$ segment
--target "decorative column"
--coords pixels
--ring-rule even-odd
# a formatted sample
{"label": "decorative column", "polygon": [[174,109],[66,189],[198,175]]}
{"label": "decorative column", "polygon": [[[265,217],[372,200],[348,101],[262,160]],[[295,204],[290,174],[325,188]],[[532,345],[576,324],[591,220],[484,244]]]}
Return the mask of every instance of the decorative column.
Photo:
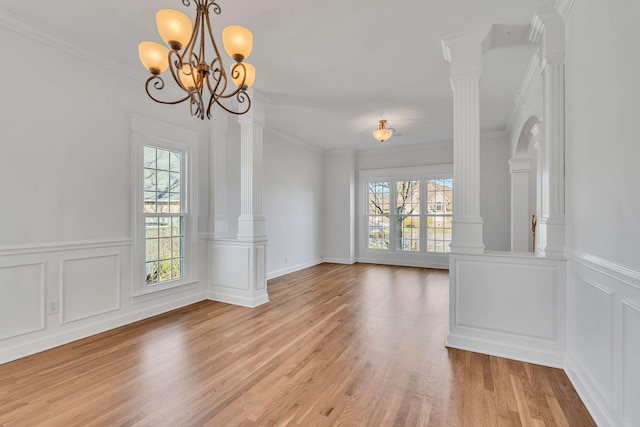
{"label": "decorative column", "polygon": [[451,64],[451,80],[454,97],[454,206],[452,233],[451,253],[484,253],[483,232],[483,221],[480,214],[480,174],[479,145],[480,141],[479,120],[479,83],[482,70],[482,56],[489,42],[491,26],[442,39],[445,59]]}
{"label": "decorative column", "polygon": [[564,167],[565,131],[564,127],[565,117],[565,90],[564,86],[565,70],[564,64],[565,54],[564,31],[564,21],[557,11],[553,9],[546,12],[537,14],[534,18],[531,40],[536,42],[542,39],[543,65],[543,105],[544,141],[543,154],[541,158],[543,166],[542,173],[544,191],[542,195],[542,215],[538,222],[540,235],[543,235],[544,246],[540,246],[542,254],[552,256],[564,256],[565,246],[565,190]]}
{"label": "decorative column", "polygon": [[529,188],[531,165],[531,160],[514,158],[509,160],[511,179],[511,250],[517,252],[527,252],[531,251],[530,243],[531,227],[531,213],[529,210]]}
{"label": "decorative column", "polygon": [[250,88],[249,93],[252,100],[252,106],[248,113],[241,116],[238,120],[241,127],[241,214],[238,220],[238,240],[249,241],[266,240],[265,220],[263,214],[263,133],[265,122],[265,108],[266,100]]}
{"label": "decorative column", "polygon": [[253,90],[248,90],[252,103],[251,110],[238,118],[241,129],[241,158],[240,162],[241,186],[241,214],[238,220],[238,233],[236,239],[224,239],[210,241],[210,276],[211,284],[208,295],[211,300],[249,307],[255,307],[268,302],[266,271],[266,253],[267,243],[262,203],[263,179],[263,130],[265,123],[265,99]]}
{"label": "decorative column", "polygon": [[214,115],[210,129],[210,195],[209,218],[209,233],[215,239],[223,238],[228,236],[227,200],[226,187],[226,139],[228,127],[228,115],[221,113]]}

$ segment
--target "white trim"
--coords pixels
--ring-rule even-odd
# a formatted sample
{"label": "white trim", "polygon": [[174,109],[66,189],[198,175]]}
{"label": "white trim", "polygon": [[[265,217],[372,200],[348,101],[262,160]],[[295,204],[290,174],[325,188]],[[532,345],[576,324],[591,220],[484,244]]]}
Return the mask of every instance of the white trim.
{"label": "white trim", "polygon": [[0,26],[4,27],[26,36],[59,50],[80,58],[121,75],[143,83],[148,78],[150,74],[144,70],[142,66],[136,67],[83,45],[74,40],[69,39],[57,33],[52,32],[39,27],[22,17],[12,14],[5,10],[0,10]]}
{"label": "white trim", "polygon": [[[134,196],[132,212],[133,220],[132,281],[131,280],[132,296],[134,300],[144,295],[164,291],[168,289],[187,286],[198,281],[199,270],[198,263],[198,246],[199,236],[197,232],[197,217],[198,177],[196,160],[199,137],[199,133],[190,129],[168,123],[135,113],[131,113],[132,165],[132,192]],[[144,215],[139,208],[143,202],[143,183],[142,162],[143,150],[146,145],[154,146],[163,149],[180,150],[183,154],[183,163],[184,167],[183,180],[184,223],[184,278],[157,284],[150,286],[146,286],[145,275],[145,230],[142,224]]]}
{"label": "white trim", "polygon": [[269,302],[268,294],[265,293],[252,298],[231,293],[220,292],[220,287],[217,287],[217,290],[208,289],[207,298],[212,301],[235,305],[250,308],[255,308]]}
{"label": "white trim", "polygon": [[621,282],[634,288],[640,290],[640,271],[638,271],[599,257],[582,253],[572,253],[567,255],[568,259],[596,271],[617,281]]}
{"label": "white trim", "polygon": [[[447,270],[449,269],[449,264],[448,255],[445,255],[445,260],[439,261],[441,260],[425,259],[424,261],[420,260],[392,259],[390,258],[380,259],[373,257],[359,257],[356,262],[364,263],[388,265],[412,267]],[[421,258],[425,258],[423,253]]]}
{"label": "white trim", "polygon": [[318,265],[325,261],[322,259],[316,259],[314,260],[298,264],[297,265],[271,272],[267,274],[267,280],[268,280],[282,276],[305,269],[311,267]]}
{"label": "white trim", "polygon": [[324,257],[323,260],[324,263],[340,264],[349,265],[355,264],[358,260],[357,261],[354,257],[353,259],[340,258]]}
{"label": "white trim", "polygon": [[132,238],[118,238],[116,239],[94,240],[77,241],[40,243],[0,247],[0,257],[7,256],[11,256],[35,254],[65,251],[75,251],[92,249],[96,249],[125,246],[132,246]]}
{"label": "white trim", "polygon": [[393,168],[377,169],[362,169],[358,171],[359,177],[368,179],[373,178],[392,178],[397,179],[422,177],[431,178],[449,178],[453,177],[453,164],[441,164],[439,165]]}

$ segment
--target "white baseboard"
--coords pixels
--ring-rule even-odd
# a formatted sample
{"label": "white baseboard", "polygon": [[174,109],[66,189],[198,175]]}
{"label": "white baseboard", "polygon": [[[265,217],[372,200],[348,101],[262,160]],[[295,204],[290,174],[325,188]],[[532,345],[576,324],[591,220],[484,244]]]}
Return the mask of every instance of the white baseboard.
{"label": "white baseboard", "polygon": [[358,258],[356,262],[373,264],[390,265],[402,266],[411,267],[430,268],[448,270],[449,268],[449,260],[441,261],[427,260],[423,261],[409,260],[401,260],[369,258]]}
{"label": "white baseboard", "polygon": [[267,280],[282,276],[308,268],[313,266],[318,265],[324,262],[323,259],[317,259],[315,260],[299,264],[287,268],[268,273],[267,276]]}
{"label": "white baseboard", "polygon": [[595,388],[582,368],[568,355],[565,359],[565,371],[576,391],[592,417],[598,426],[617,427],[623,427],[624,423],[616,418],[614,414],[610,412],[609,407],[603,400]]}
{"label": "white baseboard", "polygon": [[227,293],[223,291],[210,289],[208,292],[207,299],[214,301],[250,308],[254,308],[269,302],[268,294],[263,294],[252,298],[231,293]]}
{"label": "white baseboard", "polygon": [[358,261],[355,259],[335,258],[328,257],[324,257],[322,262],[328,263],[341,264],[350,265],[355,263]]}
{"label": "white baseboard", "polygon": [[447,338],[446,345],[447,347],[479,353],[541,365],[563,369],[564,365],[564,354],[561,352],[554,352],[541,350],[534,347],[525,347],[491,341],[475,338],[457,336],[450,333]]}
{"label": "white baseboard", "polygon": [[93,323],[23,343],[12,347],[4,348],[0,351],[0,364],[8,362],[56,347],[126,325],[173,310],[205,300],[205,295],[202,291],[181,298],[151,306]]}

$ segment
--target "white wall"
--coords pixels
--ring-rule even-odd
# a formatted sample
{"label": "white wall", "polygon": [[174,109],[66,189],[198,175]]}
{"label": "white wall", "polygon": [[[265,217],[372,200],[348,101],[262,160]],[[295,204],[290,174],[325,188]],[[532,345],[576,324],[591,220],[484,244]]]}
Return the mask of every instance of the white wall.
{"label": "white wall", "polygon": [[[3,184],[0,220],[0,363],[15,358],[203,299],[205,290],[200,283],[132,300],[131,265],[132,239],[131,112],[139,113],[200,132],[202,124],[188,115],[188,106],[161,106],[148,99],[144,91],[144,71],[139,79],[111,72],[107,66],[89,61],[56,48],[25,35],[0,26],[0,38],[5,44],[5,56],[16,59],[0,70],[0,140],[3,144],[0,160],[0,180]],[[201,174],[208,173],[206,137],[200,139],[202,150],[199,167]],[[58,300],[58,314],[45,315],[46,300]],[[199,200],[198,217],[207,215],[208,199]],[[200,254],[206,254],[203,238],[199,243]],[[206,197],[206,189],[202,189],[199,197]],[[207,176],[200,176],[198,182],[206,181]]]}
{"label": "white wall", "polygon": [[566,179],[567,243],[569,258],[569,297],[567,369],[577,389],[600,424],[615,426],[640,426],[640,279],[640,260],[638,244],[640,240],[640,184],[638,121],[640,114],[640,40],[637,33],[637,19],[640,14],[640,2],[630,0],[609,2],[594,0],[576,0],[567,22],[567,38],[566,76],[567,110]]}
{"label": "white wall", "polygon": [[323,183],[323,157],[322,153],[306,146],[290,141],[283,137],[269,132],[265,132],[264,145],[264,209],[268,239],[267,254],[267,273],[269,278],[275,277],[320,263],[322,259],[323,233],[324,222]]}
{"label": "white wall", "polygon": [[507,133],[498,133],[494,135],[481,134],[480,151],[480,212],[484,223],[483,228],[483,238],[486,251],[510,251],[510,177],[508,161],[509,157],[509,143]]}
{"label": "white wall", "polygon": [[323,256],[326,261],[347,264],[355,262],[356,226],[355,210],[356,194],[355,166],[356,162],[355,153],[351,151],[331,151],[324,153],[323,171],[324,205],[323,213],[324,221],[324,251]]}

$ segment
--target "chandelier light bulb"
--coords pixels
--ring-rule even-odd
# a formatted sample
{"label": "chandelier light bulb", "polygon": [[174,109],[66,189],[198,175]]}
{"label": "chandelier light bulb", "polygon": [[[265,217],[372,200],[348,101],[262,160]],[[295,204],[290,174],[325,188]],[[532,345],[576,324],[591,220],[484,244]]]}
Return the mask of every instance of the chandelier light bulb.
{"label": "chandelier light bulb", "polygon": [[159,43],[146,41],[139,44],[138,49],[140,59],[144,67],[149,70],[153,74],[159,74],[165,71],[169,67],[168,53],[168,49]]}
{"label": "chandelier light bulb", "polygon": [[172,49],[178,50],[183,46],[187,45],[191,38],[193,27],[191,19],[183,13],[172,9],[164,9],[156,12],[156,20],[158,31],[161,37],[166,43],[170,45]]}
{"label": "chandelier light bulb", "polygon": [[243,84],[245,89],[250,87],[254,84],[256,74],[255,67],[251,64],[247,62],[235,63],[231,68],[231,75],[234,82],[237,87],[242,87]]}
{"label": "chandelier light bulb", "polygon": [[253,42],[253,36],[250,30],[241,26],[228,26],[222,30],[222,38],[224,47],[228,55],[233,58],[237,62],[241,62],[249,56],[252,50]]}

